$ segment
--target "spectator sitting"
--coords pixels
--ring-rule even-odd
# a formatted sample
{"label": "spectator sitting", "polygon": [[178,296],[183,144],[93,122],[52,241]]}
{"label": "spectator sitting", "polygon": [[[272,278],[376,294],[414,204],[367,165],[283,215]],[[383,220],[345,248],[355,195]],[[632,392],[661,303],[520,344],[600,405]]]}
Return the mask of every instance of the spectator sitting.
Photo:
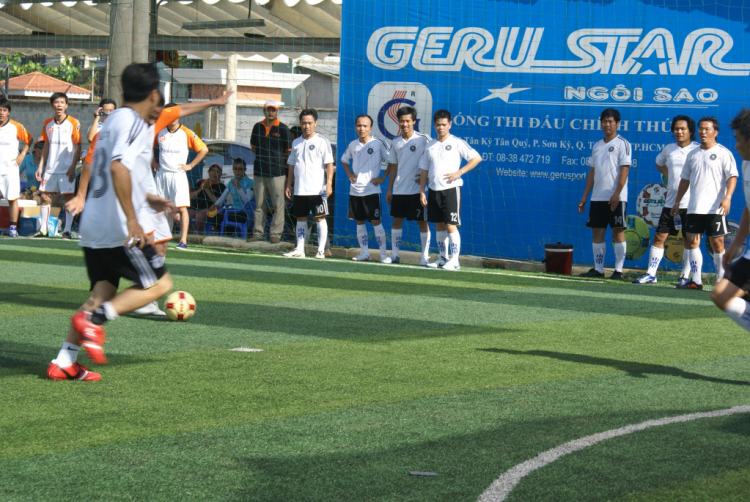
{"label": "spectator sitting", "polygon": [[197,232],[200,234],[204,233],[205,224],[208,220],[215,228],[219,223],[219,219],[218,215],[208,216],[208,210],[217,200],[227,188],[220,180],[222,172],[222,167],[218,164],[212,164],[208,170],[208,179],[196,182],[189,193],[192,206],[188,208],[189,217],[195,219]]}
{"label": "spectator sitting", "polygon": [[21,183],[21,190],[28,189],[32,187],[39,188],[40,182],[36,180],[35,174],[41,158],[44,142],[38,140],[31,151],[27,154],[19,167],[21,181],[25,180],[27,181]]}
{"label": "spectator sitting", "polygon": [[229,196],[232,200],[230,209],[239,211],[228,215],[229,221],[236,223],[243,223],[247,222],[248,216],[244,209],[245,204],[254,199],[253,186],[253,181],[245,175],[246,171],[246,162],[240,158],[235,158],[233,164],[233,169],[234,177],[218,199],[208,208],[208,212],[212,212],[226,201]]}

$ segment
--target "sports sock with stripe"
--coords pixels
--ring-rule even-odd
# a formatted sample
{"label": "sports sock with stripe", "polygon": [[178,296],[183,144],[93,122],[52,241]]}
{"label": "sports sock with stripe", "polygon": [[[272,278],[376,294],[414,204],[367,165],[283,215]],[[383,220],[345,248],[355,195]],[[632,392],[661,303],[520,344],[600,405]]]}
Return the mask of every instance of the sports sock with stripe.
{"label": "sports sock with stripe", "polygon": [[393,228],[391,234],[392,232],[392,253],[391,257],[393,258],[399,256],[401,241],[403,232],[402,228],[397,229]]}
{"label": "sports sock with stripe", "polygon": [[317,221],[318,243],[318,252],[324,252],[326,245],[328,233],[328,228],[327,221],[324,217],[321,221]]}
{"label": "sports sock with stripe", "polygon": [[76,362],[77,358],[80,348],[81,347],[68,342],[64,342],[60,351],[57,357],[54,362],[61,367],[64,368],[69,366]]}
{"label": "sports sock with stripe", "polygon": [[650,249],[648,271],[648,275],[652,276],[656,276],[657,269],[664,254],[664,248],[658,248],[652,245]]}
{"label": "sports sock with stripe", "polygon": [[606,243],[592,243],[592,246],[594,258],[594,267],[596,271],[603,274],[604,270],[603,265],[606,252]]}
{"label": "sports sock with stripe", "polygon": [[387,246],[386,233],[382,223],[376,226],[373,226],[376,239],[380,250],[381,260],[387,256],[386,250],[387,252]]}

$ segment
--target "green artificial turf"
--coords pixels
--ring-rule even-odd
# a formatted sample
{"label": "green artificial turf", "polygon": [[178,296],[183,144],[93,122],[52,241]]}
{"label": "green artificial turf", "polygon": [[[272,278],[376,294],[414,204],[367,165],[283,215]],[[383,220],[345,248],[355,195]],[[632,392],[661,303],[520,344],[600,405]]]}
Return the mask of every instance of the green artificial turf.
{"label": "green artificial turf", "polygon": [[[199,306],[195,318],[187,323],[125,317],[108,324],[108,366],[88,366],[102,373],[102,382],[52,382],[43,377],[47,364],[55,357],[67,331],[70,315],[87,297],[88,285],[79,248],[68,242],[1,239],[0,264],[6,272],[0,280],[0,379],[4,393],[0,414],[0,500],[87,499],[124,500],[474,500],[506,469],[572,439],[650,419],[750,404],[750,337],[713,306],[707,293],[597,281],[561,281],[539,275],[469,271],[457,273],[333,260],[290,260],[256,254],[170,251],[167,262],[177,288],[190,291]],[[508,500],[684,500],[729,500],[747,494],[747,470],[750,466],[750,415],[736,415],[660,427],[607,441],[565,457],[523,479]],[[438,477],[409,477],[408,471],[438,471]],[[236,347],[260,348],[263,352],[231,352]]]}

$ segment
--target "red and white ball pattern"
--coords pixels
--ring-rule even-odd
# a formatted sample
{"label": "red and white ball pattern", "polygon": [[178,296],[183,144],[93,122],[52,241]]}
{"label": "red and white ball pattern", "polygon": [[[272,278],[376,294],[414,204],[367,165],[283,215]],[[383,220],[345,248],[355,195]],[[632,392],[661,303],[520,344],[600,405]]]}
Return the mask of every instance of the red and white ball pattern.
{"label": "red and white ball pattern", "polygon": [[172,292],[166,299],[165,306],[165,312],[168,318],[173,321],[187,321],[193,316],[196,310],[196,306],[194,298],[189,293],[182,291]]}

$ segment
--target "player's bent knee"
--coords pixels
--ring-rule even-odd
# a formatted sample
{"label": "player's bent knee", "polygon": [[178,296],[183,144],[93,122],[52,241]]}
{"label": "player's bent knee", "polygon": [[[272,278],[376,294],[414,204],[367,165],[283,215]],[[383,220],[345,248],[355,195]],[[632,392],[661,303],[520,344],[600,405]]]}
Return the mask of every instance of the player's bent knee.
{"label": "player's bent knee", "polygon": [[711,294],[712,300],[717,307],[722,310],[725,310],[731,300],[735,297],[738,290],[728,279],[722,279],[715,287]]}

